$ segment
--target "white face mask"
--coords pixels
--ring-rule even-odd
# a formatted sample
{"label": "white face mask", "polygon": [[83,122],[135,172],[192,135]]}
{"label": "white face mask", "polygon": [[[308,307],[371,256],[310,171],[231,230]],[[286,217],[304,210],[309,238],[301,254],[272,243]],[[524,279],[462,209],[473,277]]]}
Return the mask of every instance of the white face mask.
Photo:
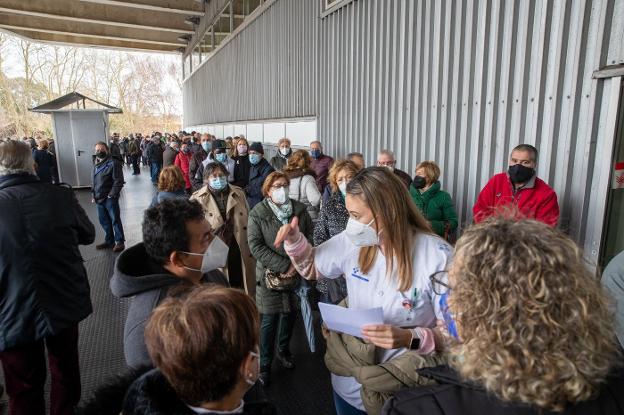
{"label": "white face mask", "polygon": [[367,224],[364,224],[350,217],[349,217],[345,232],[347,236],[355,246],[362,247],[373,246],[379,244],[379,238],[375,229],[370,226],[374,221],[374,219]]}
{"label": "white face mask", "polygon": [[272,192],[271,197],[272,201],[276,204],[280,205],[283,204],[287,201],[288,195],[288,191],[285,187],[280,187]]}
{"label": "white face mask", "polygon": [[193,253],[181,251],[182,252],[189,255],[199,255],[203,256],[201,267],[201,269],[196,269],[184,266],[186,269],[199,272],[203,274],[225,266],[226,265],[229,248],[219,237],[215,236],[204,254]]}
{"label": "white face mask", "polygon": [[285,156],[290,152],[290,148],[288,147],[281,147],[279,150],[281,154]]}
{"label": "white face mask", "polygon": [[346,195],[346,193],[347,183],[345,179],[338,184],[338,187],[344,198]]}

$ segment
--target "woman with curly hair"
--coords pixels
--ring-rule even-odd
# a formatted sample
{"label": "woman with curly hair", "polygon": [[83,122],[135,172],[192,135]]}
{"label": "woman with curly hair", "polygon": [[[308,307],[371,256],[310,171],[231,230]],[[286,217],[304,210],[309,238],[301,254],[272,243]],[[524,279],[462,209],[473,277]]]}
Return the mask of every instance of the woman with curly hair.
{"label": "woman with curly hair", "polygon": [[397,394],[384,408],[384,414],[424,413],[429,414],[541,414],[555,412],[569,414],[624,414],[624,374],[619,364],[622,358],[618,350],[608,298],[602,290],[598,279],[586,268],[581,251],[572,240],[561,232],[534,220],[515,221],[502,218],[493,218],[467,230],[457,243],[454,262],[448,273],[437,273],[431,276],[434,289],[449,303],[445,317],[450,331],[460,339],[450,346],[452,369],[444,366],[418,371],[441,385],[409,390]]}

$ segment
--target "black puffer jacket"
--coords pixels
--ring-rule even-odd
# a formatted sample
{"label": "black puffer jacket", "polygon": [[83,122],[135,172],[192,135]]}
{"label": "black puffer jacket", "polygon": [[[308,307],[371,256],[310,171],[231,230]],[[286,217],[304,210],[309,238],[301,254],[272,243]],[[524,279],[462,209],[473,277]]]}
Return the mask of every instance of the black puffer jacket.
{"label": "black puffer jacket", "polygon": [[[503,414],[508,415],[546,415],[555,413],[520,403],[504,402],[489,393],[478,385],[464,382],[460,380],[458,374],[447,366],[420,369],[417,373],[437,381],[439,385],[424,386],[399,392],[387,401],[382,411],[383,415],[406,415],[416,414],[439,415],[480,415],[484,414],[493,415]],[[595,399],[587,401],[568,407],[557,415],[619,415],[624,414],[624,373],[620,370],[611,375]]]}
{"label": "black puffer jacket", "polygon": [[54,335],[86,318],[92,311],[89,284],[78,245],[93,243],[95,236],[95,229],[71,189],[41,182],[36,176],[25,174],[0,177],[0,351],[13,347],[28,344],[48,336]]}
{"label": "black puffer jacket", "polygon": [[93,185],[92,189],[93,197],[97,203],[103,203],[109,196],[112,198],[118,198],[122,189],[124,184],[123,167],[120,161],[115,158],[112,158],[110,155],[102,161],[95,163],[93,171],[92,181]]}
{"label": "black puffer jacket", "polygon": [[[122,414],[127,415],[143,415],[196,414],[184,402],[179,399],[175,391],[162,373],[157,368],[146,373],[135,381],[131,386],[128,391],[124,401]],[[276,408],[269,402],[262,400],[251,400],[253,395],[258,395],[258,393],[250,393],[256,388],[252,388],[246,395],[244,399],[245,403],[242,414],[247,415],[272,415],[277,414]]]}

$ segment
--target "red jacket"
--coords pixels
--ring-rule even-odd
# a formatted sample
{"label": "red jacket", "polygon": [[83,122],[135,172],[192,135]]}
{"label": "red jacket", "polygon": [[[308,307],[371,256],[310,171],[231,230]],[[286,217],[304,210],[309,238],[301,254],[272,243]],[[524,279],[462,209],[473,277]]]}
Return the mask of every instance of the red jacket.
{"label": "red jacket", "polygon": [[479,194],[477,201],[473,208],[473,215],[475,223],[477,223],[496,213],[498,207],[514,204],[525,217],[538,220],[552,226],[556,226],[559,216],[559,209],[556,192],[542,180],[534,176],[525,186],[514,193],[512,184],[507,173],[501,173],[492,177]]}
{"label": "red jacket", "polygon": [[176,156],[174,163],[177,166],[182,170],[183,174],[186,184],[186,189],[192,188],[191,181],[189,176],[190,164],[193,156],[190,152],[186,154],[180,151]]}

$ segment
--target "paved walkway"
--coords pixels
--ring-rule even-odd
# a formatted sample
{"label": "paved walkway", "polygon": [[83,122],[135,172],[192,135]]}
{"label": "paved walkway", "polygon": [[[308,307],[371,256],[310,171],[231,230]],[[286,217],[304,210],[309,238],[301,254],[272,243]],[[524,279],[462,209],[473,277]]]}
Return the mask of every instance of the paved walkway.
{"label": "paved walkway", "polygon": [[[96,251],[94,246],[104,240],[104,234],[99,224],[95,205],[91,204],[91,193],[87,190],[76,190],[77,197],[95,225],[97,232],[96,243],[81,248],[89,278],[94,312],[80,324],[80,357],[83,398],[88,398],[95,389],[109,377],[118,373],[125,368],[123,353],[123,328],[128,309],[129,300],[120,300],[111,295],[108,285],[116,256],[110,251]],[[323,361],[324,344],[317,345],[317,353],[313,354],[308,349],[300,317],[296,323],[292,344],[292,349],[297,367],[292,371],[287,371],[275,365],[271,387],[266,391],[270,398],[278,407],[280,414],[315,415],[334,414],[329,376]],[[141,175],[132,176],[130,170],[124,169],[126,184],[120,199],[120,208],[126,239],[126,246],[131,246],[141,241],[141,225],[143,211],[150,203],[155,191],[149,179],[149,169],[143,166]],[[0,415],[7,412],[6,394],[0,402]],[[320,331],[316,339],[321,339]]]}

